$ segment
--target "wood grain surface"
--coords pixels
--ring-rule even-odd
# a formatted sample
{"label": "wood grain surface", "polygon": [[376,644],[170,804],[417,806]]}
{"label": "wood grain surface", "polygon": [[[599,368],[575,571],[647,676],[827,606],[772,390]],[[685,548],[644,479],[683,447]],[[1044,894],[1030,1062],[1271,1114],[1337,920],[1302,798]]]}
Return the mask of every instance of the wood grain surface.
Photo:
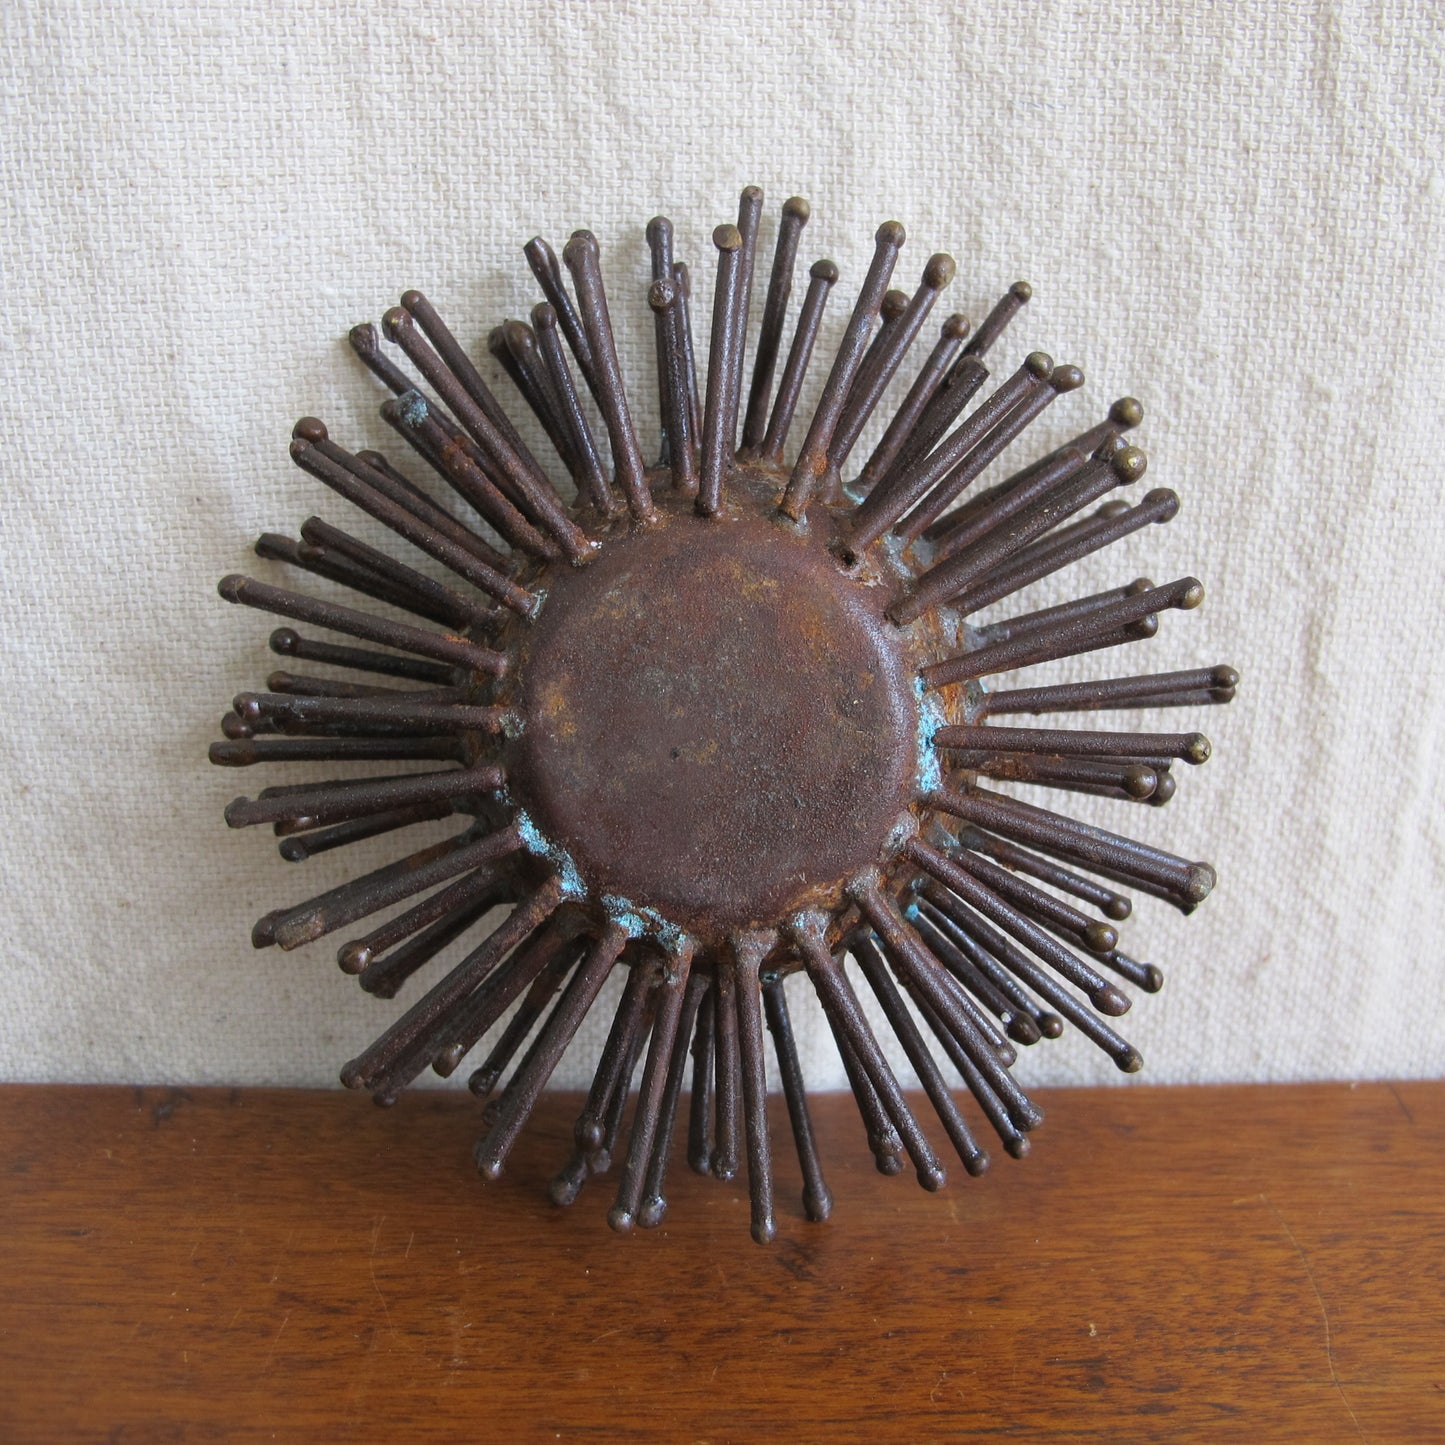
{"label": "wood grain surface", "polygon": [[971,1180],[957,1167],[939,1196],[873,1171],[850,1098],[824,1097],[816,1111],[837,1208],[824,1226],[804,1222],[781,1115],[775,1133],[783,1221],[774,1247],[750,1242],[745,1186],[693,1177],[679,1157],[665,1226],[623,1239],[605,1226],[613,1180],[593,1181],[570,1212],[551,1207],[542,1190],[563,1156],[577,1101],[548,1098],[500,1184],[484,1186],[470,1164],[477,1109],[464,1095],[420,1093],[385,1113],[344,1092],[3,1087],[0,1099],[0,1440],[932,1441],[984,1436],[1120,1440],[1445,1441],[1445,1084],[1400,1084],[1052,1091],[1032,1157]]}

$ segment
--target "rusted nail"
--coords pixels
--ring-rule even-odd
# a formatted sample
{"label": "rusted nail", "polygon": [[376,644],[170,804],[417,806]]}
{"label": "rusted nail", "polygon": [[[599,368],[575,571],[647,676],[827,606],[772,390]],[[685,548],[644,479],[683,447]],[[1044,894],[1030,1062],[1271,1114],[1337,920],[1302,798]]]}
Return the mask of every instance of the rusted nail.
{"label": "rusted nail", "polygon": [[875,252],[807,434],[802,450],[792,472],[780,509],[792,521],[802,521],[809,502],[826,473],[828,452],[851,386],[866,347],[868,334],[876,317],[905,236],[904,226],[894,220],[881,225],[875,237]]}
{"label": "rusted nail", "polygon": [[766,433],[772,385],[790,296],[797,251],[802,231],[810,217],[810,207],[805,198],[794,196],[784,202],[762,319],[742,437],[742,455],[753,459],[761,454]]}
{"label": "rusted nail", "polygon": [[785,447],[829,293],[838,280],[838,268],[831,260],[821,259],[812,265],[807,289],[762,446],[762,459],[772,464],[781,464]]}

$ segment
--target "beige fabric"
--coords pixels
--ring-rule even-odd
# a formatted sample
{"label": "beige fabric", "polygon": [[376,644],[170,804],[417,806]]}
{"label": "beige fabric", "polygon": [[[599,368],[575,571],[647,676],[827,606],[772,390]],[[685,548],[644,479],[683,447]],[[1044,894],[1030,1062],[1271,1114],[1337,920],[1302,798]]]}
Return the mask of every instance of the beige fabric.
{"label": "beige fabric", "polygon": [[[209,769],[203,757],[226,698],[265,676],[267,620],[218,601],[214,580],[235,568],[282,580],[248,553],[257,532],[340,511],[285,455],[291,420],[315,411],[356,444],[393,445],[343,335],[419,284],[478,350],[488,327],[535,300],[519,246],[584,224],[598,233],[641,427],[656,434],[641,225],[661,209],[710,292],[710,232],[749,181],[767,189],[767,253],[781,199],[797,191],[814,202],[803,255],[835,257],[852,295],[880,220],[897,215],[910,230],[900,274],[910,286],[930,250],[951,249],[960,266],[948,303],[975,316],[1017,275],[1037,289],[999,364],[1035,345],[1085,366],[1090,385],[1052,411],[1031,449],[1073,432],[1124,391],[1144,399],[1152,481],[1183,493],[1180,519],[1069,575],[1067,591],[1195,572],[1210,590],[1202,612],[1173,616],[1122,671],[1232,661],[1244,675],[1238,703],[1200,718],[1217,751],[1163,812],[1103,802],[1079,811],[1218,864],[1221,886],[1192,920],[1142,903],[1125,946],[1167,967],[1169,984],[1126,1020],[1155,1081],[1433,1073],[1445,1068],[1441,928],[1442,517],[1445,151],[1438,9],[1414,4],[1157,5],[561,5],[102,3],[4,6],[1,254],[5,284],[4,393],[0,813],[6,912],[0,961],[0,1072],[9,1078],[323,1083],[394,1014],[335,972],[331,947],[253,953],[250,921],[397,851],[379,844],[293,868],[257,832],[227,833],[220,806],[258,777]],[[1117,1079],[1113,1066],[1071,1037],[1023,1059],[1025,1082]],[[813,1079],[842,1083],[817,1013],[800,1008]],[[596,1017],[563,1073],[575,1085],[601,1037]],[[1045,676],[1108,675],[1113,661],[1049,668]]]}

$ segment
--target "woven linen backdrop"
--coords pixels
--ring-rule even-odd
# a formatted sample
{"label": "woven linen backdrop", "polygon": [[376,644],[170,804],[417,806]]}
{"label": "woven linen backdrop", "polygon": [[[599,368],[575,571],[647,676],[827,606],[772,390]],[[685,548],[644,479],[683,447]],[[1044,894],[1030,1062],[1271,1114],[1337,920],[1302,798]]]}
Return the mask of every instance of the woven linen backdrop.
{"label": "woven linen backdrop", "polygon": [[[1244,679],[1234,706],[1155,722],[1205,728],[1216,752],[1162,812],[1086,798],[1083,814],[1216,864],[1221,884],[1192,919],[1143,901],[1124,932],[1128,951],[1163,965],[1168,983],[1126,1020],[1153,1082],[1427,1074],[1445,1069],[1441,912],[1442,522],[1438,472],[1445,453],[1445,138],[1439,10],[1410,4],[938,4],[396,5],[16,1],[0,17],[4,393],[0,814],[5,883],[0,975],[0,1071],[5,1078],[323,1084],[395,1014],[336,973],[332,946],[252,952],[251,920],[401,852],[384,838],[294,868],[256,831],[228,833],[220,807],[256,777],[210,769],[204,756],[227,698],[265,676],[267,619],[220,602],[214,581],[232,569],[287,580],[249,553],[257,533],[337,508],[285,455],[293,418],[318,413],[350,444],[394,447],[344,333],[421,286],[485,361],[486,331],[536,300],[519,247],[584,225],[597,233],[640,430],[657,435],[643,223],[666,212],[705,299],[714,275],[710,233],[749,182],[766,189],[765,258],[786,195],[813,201],[803,255],[835,258],[850,305],[880,220],[897,216],[910,233],[898,274],[909,288],[930,251],[952,251],[960,271],[943,304],[975,318],[1017,277],[1035,289],[998,365],[1040,346],[1089,377],[1004,464],[1078,431],[1126,392],[1143,399],[1151,483],[1180,491],[1182,514],[1029,595],[1035,605],[1138,576],[1203,578],[1209,599],[1117,668],[1055,663],[1040,679],[1232,662]],[[1024,1083],[1118,1080],[1108,1060],[1072,1036],[1024,1054]],[[813,1083],[844,1082],[819,1012],[797,1009]],[[584,1081],[606,1022],[596,1010],[557,1079]],[[831,352],[847,309],[837,304],[821,342]]]}

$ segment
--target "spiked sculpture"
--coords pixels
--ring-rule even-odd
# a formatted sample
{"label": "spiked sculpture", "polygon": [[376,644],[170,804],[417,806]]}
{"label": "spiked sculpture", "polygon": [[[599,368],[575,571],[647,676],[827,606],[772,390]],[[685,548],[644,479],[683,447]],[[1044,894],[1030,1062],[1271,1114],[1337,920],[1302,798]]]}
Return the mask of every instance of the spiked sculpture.
{"label": "spiked sculpture", "polygon": [[[445,503],[374,451],[346,451],[311,417],[294,428],[294,462],[448,572],[445,583],[313,516],[293,538],[265,534],[256,552],[342,584],[432,626],[332,604],[237,575],[221,581],[222,597],[374,645],[343,645],[280,628],[270,646],[285,658],[340,667],[361,681],[273,672],[266,692],[237,696],[211,760],[229,766],[292,761],[421,765],[405,772],[269,787],[225,810],[230,825],[272,824],[290,861],[432,819],[461,819],[454,836],[257,922],[253,943],[287,949],[347,929],[338,962],[372,995],[391,999],[452,942],[474,929],[476,943],[341,1073],[385,1104],[429,1067],[445,1077],[492,1035],[470,1086],[486,1103],[478,1167],[495,1178],[548,1079],[614,967],[629,972],[554,1199],[565,1203],[617,1153],[635,1072],[642,1066],[611,1223],[656,1225],[683,1084],[691,1076],[688,1160],[699,1172],[733,1178],[745,1151],[755,1238],[775,1232],[763,1031],[771,1030],[812,1220],[832,1207],[811,1129],[783,980],[805,972],[835,1037],[880,1171],[898,1173],[905,1154],[929,1190],[945,1176],[859,1004],[857,977],[872,991],[970,1175],[989,1162],[944,1075],[952,1066],[1009,1154],[1022,1155],[1041,1116],[1011,1076],[1016,1049],[1073,1026],[1131,1072],[1141,1057],[1108,1023],[1130,1005],[1109,974],[1153,993],[1161,973],[1119,951],[1116,927],[1132,910],[1116,883],[1191,912],[1214,885],[1210,867],[1014,798],[994,785],[1022,782],[1159,806],[1174,793],[1173,763],[1207,759],[1204,736],[1001,725],[1010,715],[1225,703],[1238,680],[1228,666],[991,691],[986,680],[1021,667],[1148,638],[1166,609],[1198,606],[1200,583],[1139,581],[1041,610],[980,623],[982,609],[1178,510],[1168,489],[1131,504],[1110,494],[1139,482],[1145,457],[1122,438],[1142,417],[1131,398],[1066,445],[953,505],[1033,419],[1084,378],[1036,351],[984,396],[988,355],[1031,294],[1016,283],[975,330],[951,315],[867,462],[846,482],[852,451],[955,268],[948,255],[931,256],[911,297],[888,289],[905,231],[886,222],[794,464],[783,459],[836,266],[815,263],[776,388],[797,247],[810,210],[800,198],[784,203],[746,399],[744,361],[762,194],[748,187],[735,225],[720,226],[705,393],[696,381],[687,278],[665,218],[649,223],[662,459],[649,467],[633,424],[592,234],[576,231],[562,254],[576,297],[545,240],[524,249],[545,301],[491,333],[488,347],[536,415],[569,478],[565,491],[524,443],[475,363],[420,292],[408,292],[382,325],[430,390],[397,368],[370,324],[350,334],[357,355],[393,393],[381,414],[449,490]],[[367,932],[360,919],[406,904]]]}

